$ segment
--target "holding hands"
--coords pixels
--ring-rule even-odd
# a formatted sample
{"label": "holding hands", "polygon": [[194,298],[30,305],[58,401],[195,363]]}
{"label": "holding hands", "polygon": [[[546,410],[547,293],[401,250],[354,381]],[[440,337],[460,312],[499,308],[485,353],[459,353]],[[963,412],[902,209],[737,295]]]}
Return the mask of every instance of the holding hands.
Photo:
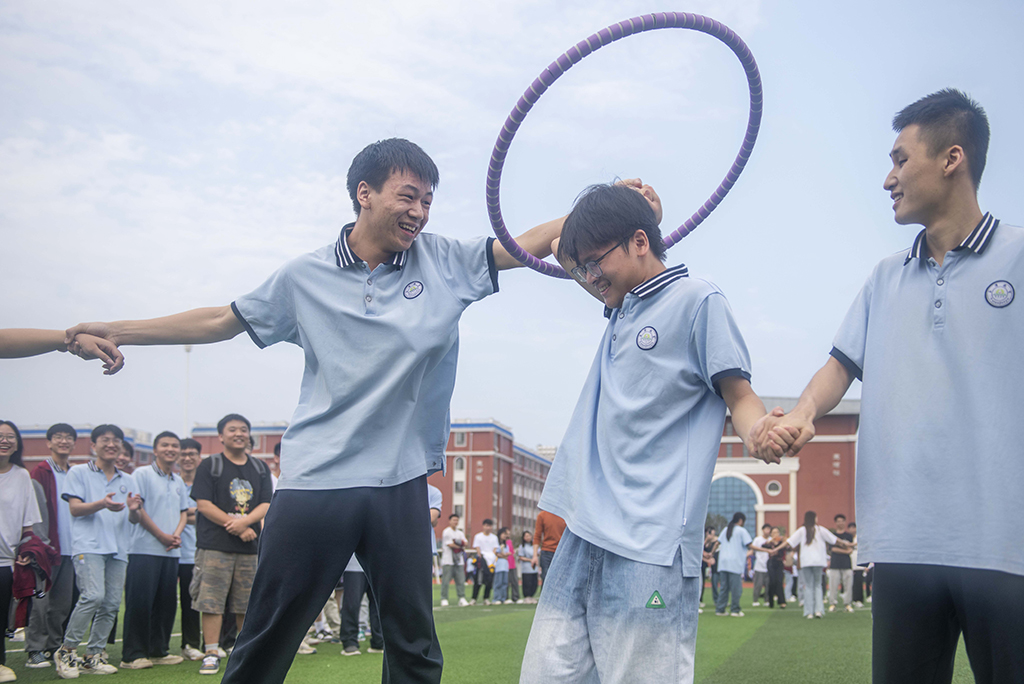
{"label": "holding hands", "polygon": [[799,413],[795,410],[787,415],[780,407],[777,407],[754,423],[750,431],[749,438],[754,456],[768,463],[779,463],[782,456],[795,456],[815,434],[813,420]]}

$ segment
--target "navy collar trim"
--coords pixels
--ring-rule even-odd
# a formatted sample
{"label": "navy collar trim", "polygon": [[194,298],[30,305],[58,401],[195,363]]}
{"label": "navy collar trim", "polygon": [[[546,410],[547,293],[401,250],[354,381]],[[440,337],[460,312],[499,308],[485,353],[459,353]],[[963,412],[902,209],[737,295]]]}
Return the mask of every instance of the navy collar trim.
{"label": "navy collar trim", "polygon": [[[343,227],[335,247],[336,262],[339,268],[343,268],[365,262],[354,253],[348,244],[348,237],[355,224],[351,223]],[[392,264],[399,269],[403,268],[407,259],[407,251],[395,252],[393,256],[387,263]]]}
{"label": "navy collar trim", "polygon": [[[992,236],[999,224],[999,220],[995,218],[987,211],[979,223],[954,251],[967,249],[979,255],[983,253],[991,241]],[[923,259],[926,255],[926,230],[922,230],[917,236],[909,253],[905,260],[904,265],[908,264],[913,259]]]}
{"label": "navy collar trim", "polygon": [[[669,268],[650,279],[633,288],[630,292],[638,297],[642,300],[652,296],[658,293],[677,280],[688,277],[688,268],[683,263],[677,266]],[[606,318],[610,318],[613,309],[605,307],[604,314]]]}
{"label": "navy collar trim", "polygon": [[[88,467],[94,472],[103,472],[96,463],[96,459],[94,458],[88,462]],[[115,467],[115,473],[114,477],[119,477],[123,472]]]}
{"label": "navy collar trim", "polygon": [[61,468],[55,461],[52,457],[48,457],[47,462],[51,468],[52,471],[56,473],[66,473],[67,471]]}
{"label": "navy collar trim", "polygon": [[173,470],[170,474],[165,474],[160,468],[158,464],[154,461],[151,465],[153,469],[160,478],[172,480],[174,475]]}

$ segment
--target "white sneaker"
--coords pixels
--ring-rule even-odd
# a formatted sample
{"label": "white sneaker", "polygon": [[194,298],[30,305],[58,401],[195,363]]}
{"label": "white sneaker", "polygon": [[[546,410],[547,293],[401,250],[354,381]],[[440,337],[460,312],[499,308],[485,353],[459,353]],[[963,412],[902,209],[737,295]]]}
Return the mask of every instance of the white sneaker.
{"label": "white sneaker", "polygon": [[0,664],[0,682],[11,682],[16,681],[17,677],[14,671],[8,667]]}
{"label": "white sneaker", "polygon": [[191,646],[187,646],[181,650],[181,654],[184,659],[191,661],[201,661],[204,656],[203,652]]}
{"label": "white sneaker", "polygon": [[844,610],[847,612],[851,613],[854,612],[854,609],[852,605],[846,605]]}
{"label": "white sneaker", "polygon": [[218,673],[221,658],[214,652],[205,654],[198,672],[201,675],[214,675]]}
{"label": "white sneaker", "polygon": [[458,602],[459,607],[464,607],[470,605],[470,603],[464,598],[460,598]]}
{"label": "white sneaker", "polygon": [[831,613],[835,612],[836,606],[835,604],[831,604],[828,609],[828,612]]}
{"label": "white sneaker", "polygon": [[131,661],[122,661],[119,666],[124,669],[136,670],[143,669],[148,669],[153,667],[153,662],[147,658],[138,658]]}
{"label": "white sneaker", "polygon": [[761,604],[757,601],[753,601],[751,605],[754,607],[757,607]]}
{"label": "white sneaker", "polygon": [[814,619],[814,615],[808,615],[807,614],[806,619]]}
{"label": "white sneaker", "polygon": [[483,601],[483,605],[488,606],[492,605],[491,604],[491,601],[488,599],[486,599]]}
{"label": "white sneaker", "polygon": [[297,650],[297,654],[302,655],[309,655],[317,653],[317,649],[309,644],[305,637],[300,644]]}
{"label": "white sneaker", "polygon": [[515,602],[510,599],[506,599],[503,603],[507,605],[509,604],[513,604]]}
{"label": "white sneaker", "polygon": [[745,614],[741,611],[737,611],[739,612],[733,612],[729,615],[732,617],[745,617]]}
{"label": "white sneaker", "polygon": [[702,608],[698,608],[698,614],[702,614],[703,613],[703,609]]}
{"label": "white sneaker", "polygon": [[169,654],[168,655],[158,658],[151,659],[153,665],[176,665],[182,663],[184,660],[183,656]]}
{"label": "white sneaker", "polygon": [[70,679],[79,677],[78,661],[76,653],[61,646],[54,654],[54,659],[56,672],[59,678],[64,679]]}
{"label": "white sneaker", "polygon": [[226,659],[228,655],[228,653],[223,649],[219,647],[216,650],[216,654],[218,658],[222,659]]}
{"label": "white sneaker", "polygon": [[441,599],[440,604],[441,607],[445,607],[449,606],[449,601],[446,599]]}
{"label": "white sneaker", "polygon": [[81,674],[92,674],[101,675],[116,674],[119,670],[107,662],[107,654],[104,652],[86,656],[79,664],[79,669]]}

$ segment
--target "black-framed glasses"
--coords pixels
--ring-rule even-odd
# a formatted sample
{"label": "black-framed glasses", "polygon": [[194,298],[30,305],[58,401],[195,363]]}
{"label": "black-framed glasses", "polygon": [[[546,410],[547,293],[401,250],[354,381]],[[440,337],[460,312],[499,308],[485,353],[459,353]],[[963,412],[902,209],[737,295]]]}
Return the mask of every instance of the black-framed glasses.
{"label": "black-framed glasses", "polygon": [[599,264],[606,257],[616,249],[623,245],[628,240],[622,240],[614,245],[614,246],[599,257],[582,265],[571,269],[570,273],[580,282],[586,283],[588,273],[595,278],[602,276],[603,272]]}

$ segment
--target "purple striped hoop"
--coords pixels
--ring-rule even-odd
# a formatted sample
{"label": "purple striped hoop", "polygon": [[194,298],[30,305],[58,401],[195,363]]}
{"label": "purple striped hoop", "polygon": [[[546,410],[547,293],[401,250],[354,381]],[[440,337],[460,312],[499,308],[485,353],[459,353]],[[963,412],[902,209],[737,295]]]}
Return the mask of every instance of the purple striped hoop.
{"label": "purple striped hoop", "polygon": [[527,266],[546,275],[562,278],[570,277],[560,266],[539,259],[522,249],[507,230],[500,209],[500,180],[505,159],[513,138],[527,115],[539,98],[558,78],[586,56],[608,44],[628,36],[652,30],[668,28],[690,29],[705,33],[724,42],[738,57],[746,73],[750,97],[750,108],[746,132],[738,154],[725,178],[707,201],[678,228],[664,239],[666,246],[671,247],[701,224],[721,202],[735,183],[750,157],[760,126],[763,101],[761,81],[755,60],[745,43],[728,27],[710,18],[698,14],[671,12],[648,14],[622,21],[607,27],[571,47],[548,66],[523,94],[506,120],[495,144],[487,174],[486,195],[489,218],[495,235],[511,256]]}

